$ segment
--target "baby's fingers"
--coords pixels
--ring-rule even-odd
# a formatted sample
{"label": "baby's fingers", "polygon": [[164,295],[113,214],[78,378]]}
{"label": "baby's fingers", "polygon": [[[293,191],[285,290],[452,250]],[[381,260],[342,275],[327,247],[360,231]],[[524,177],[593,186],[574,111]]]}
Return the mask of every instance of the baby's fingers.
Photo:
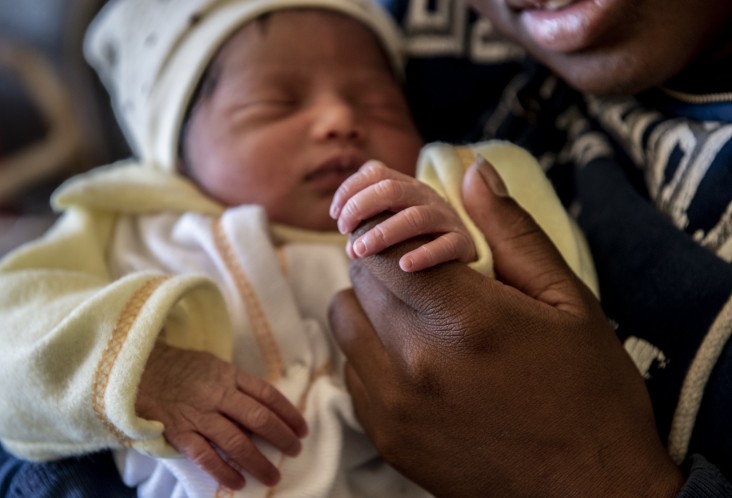
{"label": "baby's fingers", "polygon": [[341,215],[343,209],[347,202],[357,194],[367,188],[383,180],[389,179],[398,180],[412,180],[413,178],[390,168],[378,161],[372,160],[364,164],[361,168],[342,183],[334,195],[330,208],[330,216],[334,219],[338,219]]}
{"label": "baby's fingers", "polygon": [[238,471],[226,462],[203,436],[195,432],[187,432],[176,439],[170,441],[177,449],[197,466],[205,471],[218,482],[224,486],[231,489],[240,489],[245,486],[246,481],[239,471]]}
{"label": "baby's fingers", "polygon": [[[247,396],[252,398],[270,410],[282,423],[286,424],[288,428],[288,432],[293,433],[298,437],[304,437],[308,431],[307,424],[301,413],[282,393],[269,383],[256,376],[248,374],[244,372],[239,372],[236,380],[238,390]],[[237,411],[236,407],[232,408]]]}
{"label": "baby's fingers", "polygon": [[467,263],[475,260],[476,256],[475,248],[469,237],[465,234],[461,232],[450,232],[444,234],[433,240],[402,256],[399,262],[400,268],[404,271],[411,272],[415,272],[447,262],[456,260]]}
{"label": "baby's fingers", "polygon": [[403,212],[409,209],[418,208],[422,209],[428,206],[439,206],[444,202],[435,191],[426,185],[413,178],[408,177],[404,179],[384,179],[366,188],[355,195],[345,204],[337,223],[339,231],[343,233],[353,232],[363,221],[384,212]]}
{"label": "baby's fingers", "polygon": [[288,456],[296,456],[301,451],[301,444],[297,434],[267,406],[245,395],[232,395],[223,403],[222,413],[246,430],[268,442]]}
{"label": "baby's fingers", "polygon": [[354,240],[348,247],[349,255],[354,258],[365,257],[376,254],[389,247],[417,236],[427,234],[441,234],[460,230],[459,220],[455,215],[449,216],[448,207],[437,204],[430,205],[419,205],[413,206],[396,213],[392,216]]}
{"label": "baby's fingers", "polygon": [[[261,452],[243,429],[239,427],[225,417],[217,416],[211,416],[202,429],[202,435],[212,443],[215,447],[219,448],[228,461],[226,465],[227,469],[220,468],[219,461],[224,461],[218,454],[215,466],[211,464],[212,472],[205,467],[203,461],[200,465],[214,475],[223,475],[234,467],[247,472],[253,477],[268,486],[276,484],[280,478],[280,474],[278,470]],[[218,481],[226,485],[225,481]]]}

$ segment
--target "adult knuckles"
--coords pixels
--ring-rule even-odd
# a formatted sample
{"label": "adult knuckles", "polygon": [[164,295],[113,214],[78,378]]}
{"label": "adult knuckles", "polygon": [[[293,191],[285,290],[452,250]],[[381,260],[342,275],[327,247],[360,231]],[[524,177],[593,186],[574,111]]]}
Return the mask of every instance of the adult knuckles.
{"label": "adult knuckles", "polygon": [[395,454],[404,449],[404,444],[413,439],[408,435],[416,428],[415,419],[416,415],[426,408],[422,397],[416,392],[412,392],[410,388],[398,390],[392,390],[386,394],[382,393],[380,402],[381,412],[376,415],[380,421],[369,432],[369,436],[382,454],[386,455]]}
{"label": "adult knuckles", "polygon": [[391,461],[399,457],[403,451],[404,447],[412,443],[413,439],[407,436],[405,431],[400,428],[393,430],[377,430],[369,435],[375,446],[387,461]]}
{"label": "adult knuckles", "polygon": [[[376,269],[377,279],[390,279],[389,272],[400,272],[392,281],[391,285],[397,297],[391,298],[382,297],[377,300],[379,309],[388,308],[392,302],[397,306],[407,306],[411,311],[403,316],[412,317],[400,324],[400,330],[408,331],[416,342],[425,341],[441,352],[448,355],[463,347],[471,348],[476,346],[470,341],[480,340],[481,335],[475,333],[489,318],[486,303],[490,301],[484,290],[484,277],[462,263],[452,262],[411,274],[406,274],[397,267],[384,265]],[[355,262],[350,268],[351,278],[355,285],[369,281],[367,275],[373,271],[374,267],[368,267],[360,262]],[[367,286],[363,292],[369,292]],[[380,288],[379,292],[388,292]]]}
{"label": "adult knuckles", "polygon": [[[427,354],[419,354],[415,355],[411,358],[407,367],[407,375],[409,379],[409,390],[421,398],[441,398],[446,389],[446,384],[444,380],[444,372],[440,368],[436,368],[436,364],[443,364],[440,358],[442,355],[436,355],[431,351]],[[401,419],[411,417],[413,411],[423,409],[411,399],[400,398],[392,401],[394,415]]]}
{"label": "adult knuckles", "polygon": [[448,353],[456,348],[472,347],[475,340],[481,336],[474,333],[486,325],[489,318],[485,309],[487,301],[480,292],[466,293],[464,288],[458,286],[437,284],[432,286],[430,292],[422,293],[417,299],[415,307],[419,312],[419,330],[431,332],[427,337],[431,340],[434,346],[444,350]]}

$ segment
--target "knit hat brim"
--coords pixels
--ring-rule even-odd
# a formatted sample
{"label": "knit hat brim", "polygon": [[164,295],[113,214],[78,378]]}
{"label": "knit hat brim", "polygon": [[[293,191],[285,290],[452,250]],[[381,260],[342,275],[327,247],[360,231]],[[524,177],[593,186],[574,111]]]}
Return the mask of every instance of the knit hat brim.
{"label": "knit hat brim", "polygon": [[107,4],[90,26],[85,42],[85,53],[88,61],[96,69],[112,98],[112,104],[121,127],[134,152],[142,162],[172,172],[176,168],[180,130],[190,100],[203,73],[222,45],[236,30],[248,22],[268,12],[299,8],[320,8],[340,12],[363,23],[377,36],[397,73],[401,71],[402,58],[400,37],[394,22],[380,6],[368,0],[116,0]]}

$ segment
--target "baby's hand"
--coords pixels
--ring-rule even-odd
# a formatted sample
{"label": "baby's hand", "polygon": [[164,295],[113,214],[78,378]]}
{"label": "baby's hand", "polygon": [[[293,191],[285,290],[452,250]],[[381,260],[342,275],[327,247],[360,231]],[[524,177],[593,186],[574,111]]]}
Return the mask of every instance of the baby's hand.
{"label": "baby's hand", "polygon": [[287,455],[296,456],[302,448],[299,439],[307,434],[306,422],[296,408],[270,384],[253,375],[247,374],[234,366],[207,353],[179,349],[158,343],[155,347],[143,374],[136,403],[137,414],[143,418],[160,421],[165,425],[164,434],[169,443],[223,485],[233,489],[244,487],[245,480],[240,471],[245,470],[266,485],[275,485],[280,477],[278,470],[259,450],[250,438],[255,435],[262,438]]}
{"label": "baby's hand", "polygon": [[350,233],[364,221],[384,211],[390,211],[396,213],[347,245],[347,251],[350,257],[355,258],[370,256],[394,245],[419,235],[431,234],[435,236],[433,240],[402,256],[399,263],[403,271],[417,271],[449,261],[472,262],[476,257],[476,249],[466,228],[453,208],[433,189],[413,177],[398,172],[377,161],[369,161],[343,183],[335,193],[330,210],[331,217],[337,220],[340,233]]}

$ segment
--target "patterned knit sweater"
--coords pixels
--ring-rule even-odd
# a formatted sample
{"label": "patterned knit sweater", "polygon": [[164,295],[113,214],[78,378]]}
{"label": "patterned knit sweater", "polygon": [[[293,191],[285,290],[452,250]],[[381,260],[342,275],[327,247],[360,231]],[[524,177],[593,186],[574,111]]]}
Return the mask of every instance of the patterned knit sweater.
{"label": "patterned knit sweater", "polygon": [[489,22],[468,9],[463,2],[383,0],[401,23],[407,38],[409,92],[427,139],[475,140],[479,137],[495,137],[516,142],[534,153],[586,234],[598,272],[602,305],[647,382],[661,436],[675,460],[693,466],[685,493],[701,489],[727,496],[732,492],[732,434],[727,425],[732,418],[732,292],[732,86],[727,65],[716,74],[701,78],[693,95],[660,88],[630,98],[596,99],[577,93],[494,31]]}

